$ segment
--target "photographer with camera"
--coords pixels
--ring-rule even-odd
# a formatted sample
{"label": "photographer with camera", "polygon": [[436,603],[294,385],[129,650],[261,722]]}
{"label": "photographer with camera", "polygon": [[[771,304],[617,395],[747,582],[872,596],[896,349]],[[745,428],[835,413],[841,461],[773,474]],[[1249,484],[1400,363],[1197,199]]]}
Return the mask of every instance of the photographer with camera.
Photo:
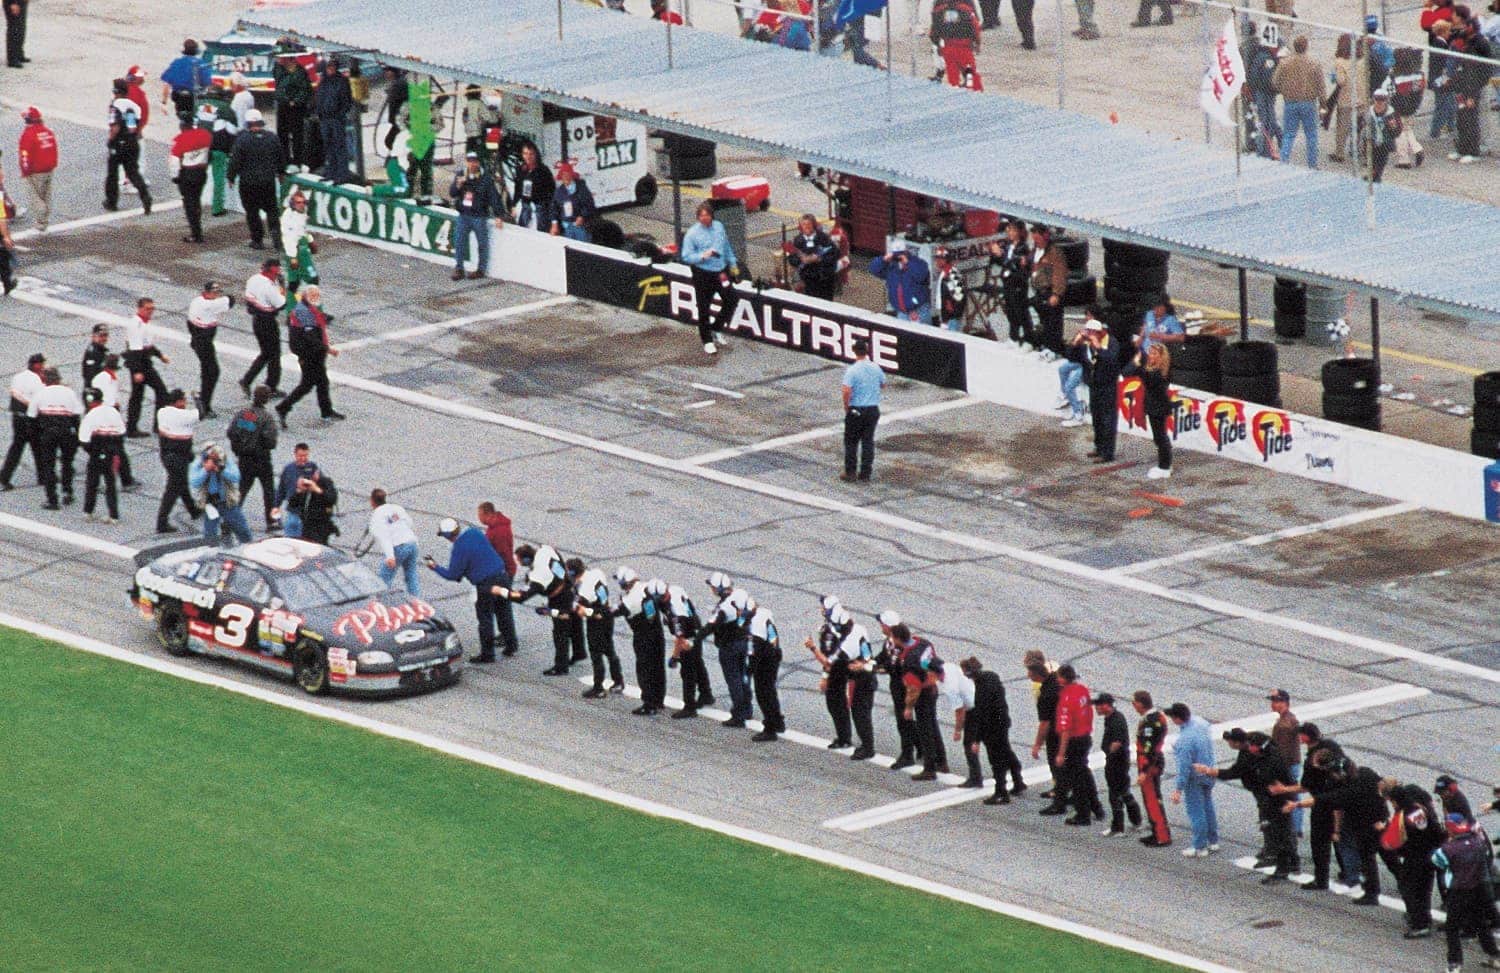
{"label": "photographer with camera", "polygon": [[240,472],[235,464],[217,444],[211,442],[194,459],[188,471],[188,485],[204,514],[203,533],[205,540],[217,545],[221,534],[221,524],[241,543],[250,543],[252,536],[241,507]]}

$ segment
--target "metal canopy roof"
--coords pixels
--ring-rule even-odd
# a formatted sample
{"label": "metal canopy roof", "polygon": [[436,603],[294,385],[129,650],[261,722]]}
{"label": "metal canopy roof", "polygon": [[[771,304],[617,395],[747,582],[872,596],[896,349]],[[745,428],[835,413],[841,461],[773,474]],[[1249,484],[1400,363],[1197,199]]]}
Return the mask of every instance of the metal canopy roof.
{"label": "metal canopy roof", "polygon": [[[672,69],[664,24],[575,3],[563,2],[563,40],[558,41],[558,0],[323,0],[305,7],[249,11],[240,22],[327,48],[379,52],[380,60],[424,72],[536,93],[559,105],[636,120],[655,128],[822,165],[941,198],[1102,236],[1160,247],[1188,256],[1379,296],[1469,318],[1500,318],[1500,208],[1396,187],[1376,186],[1377,228],[1365,225],[1366,184],[1353,178],[1250,157],[1237,181],[1232,158],[1201,145],[1172,141],[1005,97],[972,92],[691,28],[671,30]],[[1442,256],[1422,253],[1438,240]]]}

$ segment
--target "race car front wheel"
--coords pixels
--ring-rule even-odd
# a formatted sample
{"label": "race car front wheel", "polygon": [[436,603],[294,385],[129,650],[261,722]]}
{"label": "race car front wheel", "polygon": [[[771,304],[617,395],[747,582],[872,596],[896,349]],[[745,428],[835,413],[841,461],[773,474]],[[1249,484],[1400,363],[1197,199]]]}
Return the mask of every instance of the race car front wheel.
{"label": "race car front wheel", "polygon": [[293,673],[297,684],[309,694],[316,695],[325,693],[329,685],[329,674],[325,655],[319,647],[304,641],[298,643],[293,655],[294,667]]}
{"label": "race car front wheel", "polygon": [[160,643],[167,653],[174,656],[185,656],[189,654],[187,621],[180,604],[170,601],[164,601],[157,607],[157,636]]}

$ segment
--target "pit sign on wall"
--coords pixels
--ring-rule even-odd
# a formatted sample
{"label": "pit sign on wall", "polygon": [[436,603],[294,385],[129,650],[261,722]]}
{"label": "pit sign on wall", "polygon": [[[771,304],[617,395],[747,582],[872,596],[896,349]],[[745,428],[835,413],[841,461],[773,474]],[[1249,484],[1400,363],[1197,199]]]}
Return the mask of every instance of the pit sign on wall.
{"label": "pit sign on wall", "polygon": [[420,206],[403,199],[373,196],[356,187],[336,186],[313,179],[293,177],[283,181],[282,204],[294,189],[300,188],[308,200],[309,229],[332,230],[370,240],[409,247],[417,251],[447,256],[452,256],[454,219],[451,213]]}

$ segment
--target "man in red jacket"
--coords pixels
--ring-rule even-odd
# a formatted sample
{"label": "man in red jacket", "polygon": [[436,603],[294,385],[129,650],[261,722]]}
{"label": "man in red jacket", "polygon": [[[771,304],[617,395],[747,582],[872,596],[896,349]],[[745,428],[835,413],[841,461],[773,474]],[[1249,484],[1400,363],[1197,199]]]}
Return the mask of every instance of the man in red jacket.
{"label": "man in red jacket", "polygon": [[1092,728],[1094,713],[1090,690],[1080,682],[1072,665],[1062,665],[1055,674],[1062,685],[1057,707],[1057,731],[1060,743],[1055,762],[1059,770],[1059,788],[1071,797],[1075,814],[1064,822],[1075,826],[1088,826],[1094,819],[1103,820],[1104,815],[1093,774],[1088,765],[1092,747]]}
{"label": "man in red jacket", "polygon": [[[484,501],[478,505],[477,520],[485,527],[485,535],[504,563],[507,574],[502,586],[509,587],[517,572],[513,531],[510,518],[498,511],[492,502]],[[518,643],[512,610],[513,602],[509,599],[497,599],[495,608],[503,655],[512,656],[517,653]]]}
{"label": "man in red jacket", "polygon": [[169,171],[173,180],[179,187],[190,232],[189,236],[183,238],[184,242],[203,243],[201,218],[203,190],[206,184],[212,143],[212,134],[208,126],[199,127],[190,119],[181,119],[179,133],[172,142],[169,159]]}
{"label": "man in red jacket", "polygon": [[138,106],[140,114],[139,130],[143,132],[149,118],[150,104],[149,98],[144,90],[145,75],[139,66],[131,66],[124,76],[128,86],[126,96]]}
{"label": "man in red jacket", "polygon": [[34,224],[38,232],[45,232],[49,223],[52,174],[57,165],[57,141],[54,133],[43,123],[42,114],[36,107],[28,107],[22,115],[24,126],[19,142],[19,165],[21,174],[34,201]]}

